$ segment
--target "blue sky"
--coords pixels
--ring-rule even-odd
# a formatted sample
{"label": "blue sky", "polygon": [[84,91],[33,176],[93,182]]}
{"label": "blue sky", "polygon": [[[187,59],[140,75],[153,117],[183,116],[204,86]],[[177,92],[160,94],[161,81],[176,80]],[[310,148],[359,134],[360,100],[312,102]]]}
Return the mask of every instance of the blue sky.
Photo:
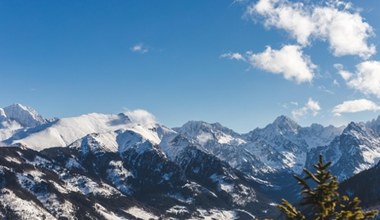
{"label": "blue sky", "polygon": [[353,1],[299,1],[269,0],[251,1],[215,0],[169,1],[127,0],[93,1],[77,0],[37,1],[5,0],[0,3],[0,106],[6,106],[16,102],[31,106],[46,117],[67,117],[91,112],[116,113],[129,109],[145,109],[153,113],[161,123],[172,127],[179,126],[189,120],[217,121],[240,132],[245,132],[259,126],[263,126],[282,114],[290,116],[304,126],[314,122],[325,124],[343,124],[352,120],[363,121],[378,117],[380,106],[380,73],[379,38],[380,2],[371,0]]}

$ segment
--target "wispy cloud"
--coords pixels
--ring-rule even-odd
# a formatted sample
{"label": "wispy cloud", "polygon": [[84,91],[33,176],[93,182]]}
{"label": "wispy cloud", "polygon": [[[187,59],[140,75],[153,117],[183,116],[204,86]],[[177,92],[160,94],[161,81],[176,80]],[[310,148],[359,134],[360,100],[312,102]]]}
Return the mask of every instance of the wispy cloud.
{"label": "wispy cloud", "polygon": [[141,43],[133,45],[130,49],[132,52],[140,53],[143,54],[149,52],[149,48],[143,44]]}
{"label": "wispy cloud", "polygon": [[298,106],[299,105],[298,102],[292,101],[291,102],[282,104],[281,106],[285,109],[287,109],[291,106]]}
{"label": "wispy cloud", "polygon": [[337,87],[340,87],[340,83],[335,79],[333,81],[333,85]]}
{"label": "wispy cloud", "polygon": [[293,101],[291,102],[289,103],[296,106],[300,105],[298,103],[298,102]]}
{"label": "wispy cloud", "polygon": [[230,53],[225,53],[220,56],[221,58],[225,58],[233,60],[242,61],[246,61],[245,57],[242,54],[238,53],[234,53],[228,52]]}
{"label": "wispy cloud", "polygon": [[337,56],[352,55],[356,55],[366,59],[376,53],[376,48],[374,44],[369,44],[367,39],[374,35],[373,29],[363,18],[360,13],[352,9],[352,5],[339,0],[323,1],[326,4],[309,4],[284,0],[260,0],[249,6],[246,11],[246,15],[254,19],[262,16],[264,24],[268,28],[273,27],[284,30],[300,44],[305,47],[310,44],[312,39],[317,39],[328,42],[333,55]]}
{"label": "wispy cloud", "polygon": [[314,116],[318,115],[321,109],[319,102],[314,100],[311,98],[309,98],[308,102],[302,107],[298,109],[293,110],[292,113],[293,118],[298,119],[299,119],[309,114],[310,114]]}
{"label": "wispy cloud", "polygon": [[242,4],[247,2],[250,0],[233,0],[232,4]]}
{"label": "wispy cloud", "polygon": [[335,116],[339,116],[343,113],[353,113],[367,111],[378,111],[380,110],[380,106],[373,102],[369,100],[365,99],[357,99],[359,100],[355,100],[345,101],[341,104],[338,105],[333,108],[332,112],[333,112]]}
{"label": "wispy cloud", "polygon": [[331,90],[327,88],[323,85],[319,85],[321,86],[318,86],[318,89],[331,95],[335,95],[335,93]]}

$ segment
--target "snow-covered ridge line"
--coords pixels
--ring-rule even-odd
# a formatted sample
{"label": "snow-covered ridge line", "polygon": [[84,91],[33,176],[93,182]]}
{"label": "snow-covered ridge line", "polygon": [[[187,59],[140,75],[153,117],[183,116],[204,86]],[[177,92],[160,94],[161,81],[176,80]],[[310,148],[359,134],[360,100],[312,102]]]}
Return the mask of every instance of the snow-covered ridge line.
{"label": "snow-covered ridge line", "polygon": [[[26,107],[19,104],[15,104],[0,110],[0,145],[11,145],[20,144],[35,150],[41,150],[54,147],[65,147],[77,142],[81,142],[87,137],[107,151],[125,151],[127,145],[134,148],[127,142],[138,137],[138,142],[148,141],[152,145],[159,146],[160,150],[169,158],[174,159],[181,152],[183,148],[190,144],[207,153],[212,154],[222,160],[227,162],[233,167],[255,177],[290,170],[296,173],[301,172],[303,167],[308,164],[309,154],[318,147],[329,146],[331,142],[342,134],[344,127],[324,126],[315,123],[308,127],[302,127],[287,116],[278,116],[274,121],[263,128],[257,128],[245,134],[241,134],[218,123],[209,123],[201,121],[190,121],[178,128],[170,129],[156,122],[155,117],[150,113],[141,109],[118,114],[109,114],[93,113],[67,118],[58,119],[52,122],[45,119],[30,107]],[[379,153],[376,149],[361,148],[359,151],[365,155],[365,164],[361,163],[355,167],[356,172],[370,167],[378,160],[377,156],[368,156],[372,152]],[[380,134],[380,118],[364,123],[358,123],[366,127],[366,132]],[[36,126],[27,128],[26,124]],[[354,137],[360,138],[366,135],[356,136]],[[377,136],[371,134],[370,138]],[[335,157],[333,161],[338,161]]]}
{"label": "snow-covered ridge line", "polygon": [[[71,184],[71,189],[85,196],[99,192],[95,189],[104,189],[103,196],[122,195],[128,197],[140,192],[169,193],[161,196],[180,201],[168,205],[163,215],[184,215],[191,218],[193,214],[200,216],[214,216],[220,218],[224,216],[259,214],[259,212],[243,209],[246,205],[254,203],[271,204],[266,194],[271,190],[278,195],[289,190],[291,175],[300,173],[303,167],[308,166],[316,161],[315,157],[322,153],[328,160],[333,161],[332,170],[341,179],[346,179],[363,170],[370,168],[380,161],[380,118],[366,123],[350,123],[346,128],[326,127],[316,124],[306,127],[302,127],[286,116],[280,116],[263,128],[257,128],[246,134],[241,134],[219,124],[199,121],[190,121],[178,128],[171,129],[156,122],[154,116],[143,110],[139,110],[116,114],[93,113],[50,121],[45,119],[30,108],[14,105],[13,114],[0,108],[0,146],[14,146],[10,148],[0,148],[4,155],[0,155],[0,168],[32,165],[21,174],[14,173],[20,185],[30,193],[34,194],[52,213],[59,204],[52,206],[45,204],[46,198],[67,193],[62,184]],[[230,204],[217,210],[199,208],[197,211],[189,208],[196,200],[195,195],[199,195],[200,202],[218,198],[222,195],[230,197],[230,202],[241,208],[229,211]],[[47,183],[38,179],[51,177],[49,173],[43,174],[43,169],[35,170],[37,165],[51,170],[58,175],[61,182],[52,183],[56,189],[42,197],[29,187],[32,180],[40,187]],[[106,210],[107,206],[96,201],[95,207],[96,213],[106,216],[129,216],[131,208],[127,207],[119,212],[112,209]],[[38,125],[31,125],[30,119],[37,121],[39,117],[43,118]],[[255,191],[265,189],[262,199]],[[150,209],[146,213],[154,213],[158,210]],[[70,172],[79,172],[70,177]],[[33,160],[30,155],[37,155]],[[70,201],[74,206],[76,201]]]}
{"label": "snow-covered ridge line", "polygon": [[147,112],[142,110],[130,111],[125,113],[115,114],[109,114],[92,113],[74,117],[58,119],[52,122],[45,119],[34,110],[28,107],[23,106],[19,104],[15,104],[5,108],[0,112],[4,112],[2,123],[3,126],[0,126],[0,140],[5,144],[10,145],[18,143],[23,144],[35,150],[41,150],[46,148],[67,146],[79,139],[89,134],[100,134],[103,136],[110,136],[103,140],[106,145],[114,145],[116,134],[123,130],[130,130],[138,133],[156,145],[160,142],[157,132],[154,131],[158,125],[154,120],[154,116]]}

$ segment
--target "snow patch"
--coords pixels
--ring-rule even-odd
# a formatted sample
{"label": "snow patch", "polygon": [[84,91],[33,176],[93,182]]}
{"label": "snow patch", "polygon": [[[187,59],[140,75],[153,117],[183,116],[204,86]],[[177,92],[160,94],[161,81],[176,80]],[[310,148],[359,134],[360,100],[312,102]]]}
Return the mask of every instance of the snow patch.
{"label": "snow patch", "polygon": [[22,217],[22,219],[29,220],[38,220],[42,219],[51,220],[55,220],[56,218],[33,202],[32,201],[28,201],[21,199],[17,196],[10,190],[5,188],[0,190],[0,201],[2,201],[1,205],[0,206],[7,207],[14,211],[17,215]]}
{"label": "snow patch", "polygon": [[7,156],[3,158],[9,162],[18,164],[22,164],[22,162],[16,158],[10,157],[11,156]]}
{"label": "snow patch", "polygon": [[104,183],[99,184],[84,176],[71,176],[68,174],[63,173],[62,175],[61,173],[61,180],[63,180],[66,184],[66,189],[76,192],[80,192],[85,195],[93,194],[94,195],[99,195],[105,197],[109,197],[115,195],[120,195],[119,191],[118,191],[112,187]]}
{"label": "snow patch", "polygon": [[158,220],[159,218],[153,214],[149,212],[148,212],[143,209],[136,207],[131,207],[127,209],[126,212],[138,218],[145,220],[149,220],[153,219],[154,220]]}
{"label": "snow patch", "polygon": [[207,210],[203,209],[197,209],[197,211],[200,215],[198,216],[202,219],[207,220],[216,220],[214,219],[223,220],[233,220],[238,219],[238,217],[235,211],[220,210],[214,209]]}
{"label": "snow patch", "polygon": [[183,215],[188,214],[190,213],[188,209],[186,207],[177,205],[175,206],[174,206],[167,210],[166,213],[171,214],[178,215],[176,216],[180,215],[179,216]]}
{"label": "snow patch", "polygon": [[127,178],[129,177],[133,177],[133,174],[126,169],[123,165],[122,161],[110,161],[109,166],[111,167],[105,172],[107,172],[107,176],[108,178],[116,188],[122,192],[122,193],[130,195],[132,194],[132,190],[127,184],[126,186]]}
{"label": "snow patch", "polygon": [[94,207],[97,212],[102,215],[105,219],[110,220],[126,220],[126,218],[123,218],[118,216],[114,213],[107,210],[106,208],[99,204],[97,202]]}

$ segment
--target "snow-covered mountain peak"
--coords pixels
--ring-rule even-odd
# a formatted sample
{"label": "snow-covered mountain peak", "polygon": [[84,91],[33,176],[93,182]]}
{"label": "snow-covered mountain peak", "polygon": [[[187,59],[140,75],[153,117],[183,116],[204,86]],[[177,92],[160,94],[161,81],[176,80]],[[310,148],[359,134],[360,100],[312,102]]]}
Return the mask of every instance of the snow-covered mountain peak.
{"label": "snow-covered mountain peak", "polygon": [[5,111],[1,108],[0,109],[0,122],[3,121],[6,117]]}
{"label": "snow-covered mountain peak", "polygon": [[288,117],[283,115],[282,115],[278,117],[274,120],[274,121],[263,128],[257,128],[250,132],[246,135],[249,139],[254,140],[258,138],[259,137],[267,139],[270,143],[278,139],[282,139],[284,138],[293,140],[299,133],[300,129],[302,129],[303,128],[294,121]]}
{"label": "snow-covered mountain peak", "polygon": [[148,139],[144,137],[140,134],[130,130],[128,130],[123,133],[118,135],[117,140],[119,148],[118,150],[121,154],[127,150],[132,148],[133,149],[143,152],[149,148],[152,148],[153,144]]}
{"label": "snow-covered mountain peak", "polygon": [[47,120],[42,117],[37,111],[29,107],[21,105],[22,104],[13,104],[9,106],[4,108],[3,111],[4,115],[9,119],[17,121],[19,124],[25,127],[35,127],[39,125],[43,124],[47,122]]}
{"label": "snow-covered mountain peak", "polygon": [[81,151],[82,155],[86,155],[90,152],[94,153],[107,152],[116,152],[117,150],[117,146],[116,148],[115,144],[110,144],[110,142],[105,140],[107,140],[107,136],[111,135],[113,134],[105,134],[91,133],[93,134],[89,134],[82,138],[74,142],[70,145],[67,147],[77,149]]}
{"label": "snow-covered mountain peak", "polygon": [[238,145],[246,142],[240,137],[241,135],[237,133],[230,129],[223,126],[219,123],[213,123],[211,124],[206,122],[200,121],[189,121],[179,128],[175,128],[174,130],[197,142],[202,145],[204,145],[210,141],[215,141],[216,143],[223,144]]}
{"label": "snow-covered mountain peak", "polygon": [[342,134],[345,135],[352,135],[356,136],[364,132],[365,132],[366,128],[364,124],[362,123],[360,123],[350,122],[345,129],[344,129]]}
{"label": "snow-covered mountain peak", "polygon": [[294,121],[288,117],[283,115],[281,115],[275,119],[273,123],[267,126],[273,127],[280,131],[291,131],[297,133],[301,126],[299,125]]}
{"label": "snow-covered mountain peak", "polygon": [[[63,147],[68,145],[79,139],[85,137],[86,135],[96,133],[104,137],[107,143],[111,143],[108,139],[113,140],[115,137],[115,132],[120,130],[123,132],[126,130],[131,130],[142,135],[156,145],[160,142],[157,132],[157,124],[151,124],[149,125],[132,122],[126,114],[109,114],[91,113],[76,117],[64,118],[58,120],[41,129],[35,129],[27,132],[21,139],[16,137],[11,140],[10,144],[21,143],[25,144],[31,148],[37,150],[53,147]],[[114,144],[114,140],[111,144]]]}
{"label": "snow-covered mountain peak", "polygon": [[[22,129],[22,125],[21,125],[17,122],[13,120],[8,119],[4,110],[5,109],[0,108],[0,142],[3,140],[7,139],[17,132],[17,130]],[[1,147],[1,143],[0,145]]]}
{"label": "snow-covered mountain peak", "polygon": [[214,127],[213,125],[215,124],[211,124],[203,121],[187,121],[182,127],[174,129],[184,131],[190,134],[191,133],[198,133],[200,130],[205,131],[210,131]]}

